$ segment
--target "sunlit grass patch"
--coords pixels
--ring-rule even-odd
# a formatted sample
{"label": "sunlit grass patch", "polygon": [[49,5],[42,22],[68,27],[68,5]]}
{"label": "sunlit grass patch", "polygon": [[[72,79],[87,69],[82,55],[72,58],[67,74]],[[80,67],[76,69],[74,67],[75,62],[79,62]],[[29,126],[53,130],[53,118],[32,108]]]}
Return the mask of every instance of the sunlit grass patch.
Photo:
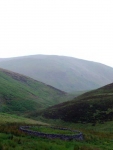
{"label": "sunlit grass patch", "polygon": [[0,113],[0,124],[11,123],[19,123],[32,124],[46,125],[47,125],[49,124],[39,121],[38,121],[31,119],[19,116],[10,114],[2,113]]}
{"label": "sunlit grass patch", "polygon": [[36,131],[49,134],[55,134],[68,135],[74,135],[79,133],[80,132],[75,132],[71,130],[67,129],[64,130],[64,129],[56,127],[44,126],[33,126],[29,128],[31,129],[30,130]]}

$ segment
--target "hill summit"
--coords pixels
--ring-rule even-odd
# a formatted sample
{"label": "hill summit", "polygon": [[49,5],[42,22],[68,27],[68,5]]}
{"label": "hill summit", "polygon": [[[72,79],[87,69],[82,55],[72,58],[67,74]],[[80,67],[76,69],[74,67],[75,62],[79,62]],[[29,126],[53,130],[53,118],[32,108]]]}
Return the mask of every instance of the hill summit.
{"label": "hill summit", "polygon": [[6,69],[25,75],[37,80],[45,83],[52,86],[64,91],[68,92],[83,91],[92,90],[113,82],[113,68],[99,63],[84,60],[71,57],[62,56],[46,55],[35,55],[31,56],[27,56],[11,58],[4,59],[0,59],[0,67]]}

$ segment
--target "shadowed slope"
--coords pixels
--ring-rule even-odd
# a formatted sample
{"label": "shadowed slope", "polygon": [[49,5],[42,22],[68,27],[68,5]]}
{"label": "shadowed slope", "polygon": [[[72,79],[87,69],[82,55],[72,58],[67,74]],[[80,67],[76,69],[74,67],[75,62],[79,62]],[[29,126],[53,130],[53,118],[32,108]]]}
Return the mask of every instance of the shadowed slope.
{"label": "shadowed slope", "polygon": [[113,120],[113,83],[112,83],[96,90],[94,90],[90,92],[88,92],[78,97],[71,101],[59,104],[47,109],[44,113],[43,115],[46,117],[54,119],[59,119],[59,118],[65,121],[76,122],[82,122],[80,123],[91,122],[95,123],[98,122],[102,122],[110,120]]}

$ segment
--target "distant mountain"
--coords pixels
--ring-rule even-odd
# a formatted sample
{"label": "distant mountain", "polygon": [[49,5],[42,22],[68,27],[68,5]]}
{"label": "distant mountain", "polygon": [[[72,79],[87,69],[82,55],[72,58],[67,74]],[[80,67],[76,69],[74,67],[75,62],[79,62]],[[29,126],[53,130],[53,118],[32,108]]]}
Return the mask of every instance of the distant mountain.
{"label": "distant mountain", "polygon": [[46,118],[59,119],[61,119],[65,121],[73,122],[90,123],[102,122],[109,121],[113,120],[113,83],[112,83],[96,90],[94,90],[90,92],[88,92],[80,96],[79,96],[73,100],[68,102],[62,103],[54,106],[47,109],[43,114]]}
{"label": "distant mountain", "polygon": [[0,69],[0,112],[8,112],[12,113],[13,112],[21,114],[22,113],[29,113],[33,111],[33,112],[43,108],[46,108],[53,105],[70,99],[70,97],[68,94],[53,87],[37,81],[28,77],[9,71],[2,69]]}
{"label": "distant mountain", "polygon": [[98,88],[105,85],[113,82],[113,68],[99,63],[88,61],[70,57],[63,56],[41,55],[32,55],[34,56],[16,57],[14,58],[0,59],[0,67],[3,68],[28,76],[39,81],[40,81],[64,91],[69,92],[81,91],[85,91]]}

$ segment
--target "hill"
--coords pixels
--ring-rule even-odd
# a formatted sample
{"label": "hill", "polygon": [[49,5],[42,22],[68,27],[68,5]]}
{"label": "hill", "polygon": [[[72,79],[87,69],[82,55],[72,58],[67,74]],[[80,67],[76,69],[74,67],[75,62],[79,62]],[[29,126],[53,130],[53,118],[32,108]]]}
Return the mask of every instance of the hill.
{"label": "hill", "polygon": [[45,108],[52,105],[60,103],[61,101],[68,100],[70,96],[66,93],[55,88],[47,85],[43,83],[37,81],[28,77],[21,75],[17,73],[12,72],[2,69],[0,69],[0,112],[5,112],[22,113],[28,113],[36,110],[36,111],[40,109]]}
{"label": "hill", "polygon": [[88,123],[92,123],[109,121],[113,120],[113,83],[112,83],[96,90],[94,90],[90,92],[88,92],[78,97],[71,101],[59,104],[54,106],[47,109],[43,114],[46,118],[59,119],[70,122],[75,122]]}
{"label": "hill", "polygon": [[88,61],[70,57],[63,56],[41,55],[36,55],[32,56],[28,56],[11,58],[4,59],[0,59],[0,67],[6,69],[25,75],[26,75],[32,78],[45,83],[52,86],[64,91],[68,92],[83,91],[92,90],[113,82],[113,68],[110,67],[99,63]]}

